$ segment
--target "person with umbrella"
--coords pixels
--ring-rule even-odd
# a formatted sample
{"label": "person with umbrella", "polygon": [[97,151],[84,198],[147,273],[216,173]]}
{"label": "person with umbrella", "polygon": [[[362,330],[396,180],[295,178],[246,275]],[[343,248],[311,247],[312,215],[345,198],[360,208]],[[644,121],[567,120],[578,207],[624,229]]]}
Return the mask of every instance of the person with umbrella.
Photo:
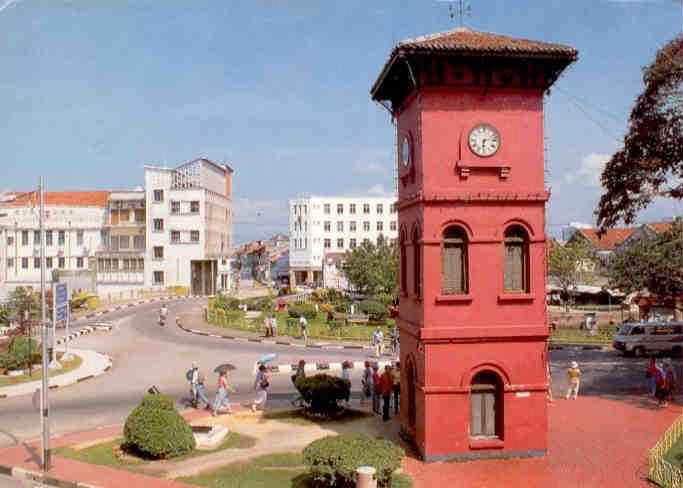
{"label": "person with umbrella", "polygon": [[255,379],[253,388],[256,393],[256,397],[251,406],[251,411],[256,412],[259,407],[264,411],[267,399],[269,384],[267,369],[264,364],[260,364]]}
{"label": "person with umbrella", "polygon": [[213,410],[213,416],[217,416],[222,408],[227,408],[226,413],[231,414],[233,413],[231,407],[228,396],[228,392],[236,393],[236,390],[229,386],[227,382],[227,370],[235,370],[235,367],[229,364],[224,364],[219,366],[214,370],[219,373],[217,393],[214,401]]}

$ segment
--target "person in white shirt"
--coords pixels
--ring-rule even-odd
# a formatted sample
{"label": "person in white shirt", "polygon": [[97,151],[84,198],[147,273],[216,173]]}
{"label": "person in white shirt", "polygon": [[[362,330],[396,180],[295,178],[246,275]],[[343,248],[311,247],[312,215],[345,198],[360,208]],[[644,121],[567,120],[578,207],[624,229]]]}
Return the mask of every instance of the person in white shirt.
{"label": "person in white shirt", "polygon": [[378,358],[383,354],[383,347],[384,335],[378,326],[372,337],[373,346],[375,347],[375,353]]}
{"label": "person in white shirt", "polygon": [[308,323],[306,317],[302,314],[301,313],[299,321],[302,333],[303,340],[307,343],[307,327]]}

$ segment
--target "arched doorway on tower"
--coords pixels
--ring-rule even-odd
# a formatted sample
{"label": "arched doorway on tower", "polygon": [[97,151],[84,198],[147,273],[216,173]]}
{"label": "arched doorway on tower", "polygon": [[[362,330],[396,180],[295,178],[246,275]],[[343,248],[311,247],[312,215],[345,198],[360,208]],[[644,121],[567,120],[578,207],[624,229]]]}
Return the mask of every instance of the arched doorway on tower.
{"label": "arched doorway on tower", "polygon": [[498,374],[488,369],[477,373],[472,379],[470,401],[471,412],[470,419],[470,437],[474,439],[503,439],[504,400],[503,395],[503,382]]}

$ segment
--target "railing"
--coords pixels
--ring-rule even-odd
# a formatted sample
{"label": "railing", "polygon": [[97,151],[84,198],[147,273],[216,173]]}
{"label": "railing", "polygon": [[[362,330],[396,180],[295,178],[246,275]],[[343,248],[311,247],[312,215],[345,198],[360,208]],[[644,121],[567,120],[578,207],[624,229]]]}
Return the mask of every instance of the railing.
{"label": "railing", "polygon": [[667,488],[679,488],[683,487],[683,473],[679,467],[673,465],[667,460],[663,458],[671,448],[680,438],[683,433],[683,415],[674,421],[674,422],[650,451],[649,460],[649,479],[661,486]]}

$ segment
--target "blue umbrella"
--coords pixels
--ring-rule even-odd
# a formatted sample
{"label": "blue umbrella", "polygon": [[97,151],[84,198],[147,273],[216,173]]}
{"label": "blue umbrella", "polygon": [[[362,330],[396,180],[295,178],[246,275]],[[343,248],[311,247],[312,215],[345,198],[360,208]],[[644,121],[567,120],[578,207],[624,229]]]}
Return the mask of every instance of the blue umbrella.
{"label": "blue umbrella", "polygon": [[277,354],[275,353],[271,353],[266,355],[257,361],[256,364],[260,364],[259,365],[268,363],[272,361],[276,358],[277,358]]}

